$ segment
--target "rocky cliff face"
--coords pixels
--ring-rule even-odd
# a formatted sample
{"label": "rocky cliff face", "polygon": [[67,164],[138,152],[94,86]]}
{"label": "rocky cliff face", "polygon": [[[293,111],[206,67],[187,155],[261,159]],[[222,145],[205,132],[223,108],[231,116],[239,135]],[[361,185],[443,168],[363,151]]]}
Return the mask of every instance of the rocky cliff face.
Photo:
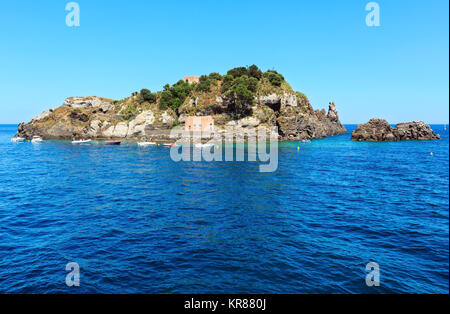
{"label": "rocky cliff face", "polygon": [[80,138],[103,139],[128,139],[165,140],[169,138],[170,129],[178,125],[182,125],[188,116],[213,116],[218,133],[230,131],[246,133],[250,127],[264,127],[268,129],[277,125],[279,140],[291,140],[314,139],[346,133],[346,128],[340,123],[335,104],[330,102],[328,112],[314,110],[304,94],[293,91],[282,75],[270,70],[264,73],[255,66],[245,68],[236,68],[229,71],[225,76],[215,73],[200,77],[199,84],[190,84],[181,80],[172,86],[166,85],[163,91],[155,93],[145,90],[124,99],[116,101],[111,99],[93,96],[87,97],[71,97],[66,99],[62,106],[48,110],[37,116],[28,123],[19,124],[17,135],[29,139],[36,135],[46,139],[67,139]]}
{"label": "rocky cliff face", "polygon": [[421,121],[416,121],[397,124],[395,128],[391,127],[385,119],[372,119],[365,124],[360,125],[353,131],[351,139],[354,141],[390,141],[413,140],[431,140],[440,139],[440,135],[434,133],[430,126]]}
{"label": "rocky cliff face", "polygon": [[176,116],[174,112],[170,110],[160,111],[155,108],[153,109],[144,110],[130,119],[126,120],[120,112],[121,108],[116,106],[113,100],[94,96],[88,97],[75,97],[67,98],[62,106],[55,109],[51,109],[46,111],[32,119],[29,123],[21,123],[18,127],[18,136],[30,139],[35,135],[40,136],[45,139],[66,139],[81,138],[102,139],[125,138],[141,138],[150,137],[163,139],[167,137],[169,128],[173,126]]}
{"label": "rocky cliff face", "polygon": [[[36,135],[40,136],[46,139],[66,139],[81,138],[104,139],[140,139],[159,140],[168,139],[170,128],[176,123],[183,123],[188,115],[184,114],[177,115],[170,109],[162,111],[157,108],[149,108],[126,120],[120,113],[120,108],[116,108],[112,99],[94,97],[75,97],[67,98],[63,105],[57,108],[48,110],[37,116],[28,123],[19,124],[17,135],[29,139]],[[340,123],[334,103],[329,104],[328,115],[323,111],[313,110],[311,105],[293,94],[279,95],[268,95],[260,98],[253,107],[252,114],[244,118],[236,120],[232,119],[226,111],[219,114],[210,111],[215,119],[217,127],[224,130],[231,129],[244,132],[248,127],[254,127],[263,126],[268,128],[273,125],[278,127],[280,140],[296,140],[321,138],[346,133],[345,127]],[[219,100],[217,104],[203,107],[206,111],[221,105]],[[207,112],[198,111],[197,115],[209,114]],[[195,107],[195,99],[190,105]]]}
{"label": "rocky cliff face", "polygon": [[345,127],[340,123],[335,105],[331,102],[329,106],[328,114],[325,114],[325,111],[314,111],[310,105],[301,107],[282,106],[279,114],[276,120],[281,138],[285,140],[297,140],[321,138],[346,133]]}

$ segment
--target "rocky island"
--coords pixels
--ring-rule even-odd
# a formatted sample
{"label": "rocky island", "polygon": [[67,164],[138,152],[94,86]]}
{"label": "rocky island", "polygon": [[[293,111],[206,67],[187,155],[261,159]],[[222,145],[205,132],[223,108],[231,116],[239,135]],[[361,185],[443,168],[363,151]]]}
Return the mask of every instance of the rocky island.
{"label": "rocky island", "polygon": [[430,126],[421,121],[416,121],[404,123],[398,123],[394,129],[385,119],[372,119],[368,122],[357,126],[357,127],[353,132],[351,138],[352,141],[390,141],[413,140],[431,140],[440,139],[440,135],[434,133]]}
{"label": "rocky island", "polygon": [[346,133],[346,129],[340,122],[334,103],[330,102],[328,112],[313,109],[307,97],[302,93],[294,91],[281,74],[273,70],[262,72],[257,66],[240,67],[229,70],[226,75],[215,73],[198,77],[187,77],[172,85],[166,84],[163,90],[155,93],[147,89],[143,89],[122,100],[115,100],[96,96],[67,98],[62,106],[47,110],[34,118],[28,123],[20,123],[17,136],[29,139],[36,135],[46,139],[62,139],[85,138],[93,139],[168,140],[171,128],[182,125],[192,117],[207,117],[213,121],[217,132],[224,132],[228,129],[241,130],[251,127],[268,127],[277,126],[279,140],[297,140],[321,138]]}

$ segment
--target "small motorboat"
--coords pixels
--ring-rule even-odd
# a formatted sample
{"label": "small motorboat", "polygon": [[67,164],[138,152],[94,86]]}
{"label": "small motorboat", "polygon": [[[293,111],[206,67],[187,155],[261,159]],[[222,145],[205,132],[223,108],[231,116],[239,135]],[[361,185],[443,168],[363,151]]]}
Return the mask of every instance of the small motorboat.
{"label": "small motorboat", "polygon": [[199,143],[194,145],[196,149],[197,148],[209,148],[214,146],[214,145],[210,143],[207,143],[203,144]]}
{"label": "small motorboat", "polygon": [[75,140],[70,143],[74,144],[86,144],[91,142],[93,140],[89,139],[87,140]]}
{"label": "small motorboat", "polygon": [[119,145],[122,143],[119,141],[107,141],[106,140],[105,145]]}
{"label": "small motorboat", "polygon": [[138,142],[138,144],[137,142],[138,146],[144,147],[153,145],[157,145],[156,144],[155,142]]}
{"label": "small motorboat", "polygon": [[34,136],[31,141],[33,143],[39,143],[43,142],[43,139],[42,138],[38,136]]}
{"label": "small motorboat", "polygon": [[20,142],[24,142],[26,139],[25,138],[17,137],[13,137],[11,140],[11,142],[19,143]]}
{"label": "small motorboat", "polygon": [[163,146],[166,147],[172,147],[177,145],[174,143],[164,143]]}

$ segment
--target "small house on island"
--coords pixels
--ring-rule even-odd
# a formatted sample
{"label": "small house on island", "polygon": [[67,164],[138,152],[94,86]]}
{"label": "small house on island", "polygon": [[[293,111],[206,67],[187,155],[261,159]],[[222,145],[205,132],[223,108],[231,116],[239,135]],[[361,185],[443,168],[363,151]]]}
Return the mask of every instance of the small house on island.
{"label": "small house on island", "polygon": [[184,82],[189,83],[187,84],[199,83],[200,77],[198,76],[184,76]]}
{"label": "small house on island", "polygon": [[185,131],[202,132],[208,132],[206,131],[212,132],[214,129],[214,119],[210,116],[190,116],[192,117],[188,117],[185,121]]}

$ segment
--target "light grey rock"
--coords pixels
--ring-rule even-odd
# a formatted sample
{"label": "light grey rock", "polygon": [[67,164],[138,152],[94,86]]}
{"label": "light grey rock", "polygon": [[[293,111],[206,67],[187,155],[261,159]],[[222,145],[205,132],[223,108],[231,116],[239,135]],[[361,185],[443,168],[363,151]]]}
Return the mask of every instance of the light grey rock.
{"label": "light grey rock", "polygon": [[127,122],[120,122],[115,126],[113,136],[119,138],[124,138],[127,136],[128,132],[128,126]]}
{"label": "light grey rock", "polygon": [[65,105],[74,108],[82,108],[86,109],[91,108],[99,108],[103,111],[106,112],[114,108],[113,104],[111,102],[104,99],[100,97],[94,96],[90,96],[88,97],[72,97],[66,98],[66,99],[63,105]]}
{"label": "light grey rock", "polygon": [[155,121],[155,117],[153,111],[149,110],[147,110],[138,115],[135,119],[130,122],[128,130],[127,137],[135,137],[144,136],[145,134],[146,127],[150,125],[153,125]]}
{"label": "light grey rock", "polygon": [[297,96],[294,94],[289,94],[285,93],[281,100],[281,106],[288,106],[297,107]]}
{"label": "light grey rock", "polygon": [[264,104],[267,105],[272,105],[276,104],[281,103],[281,97],[275,94],[269,94],[271,95],[260,96],[259,101]]}
{"label": "light grey rock", "polygon": [[159,119],[159,121],[163,123],[165,125],[171,125],[175,122],[175,118],[173,113],[171,113],[168,111],[164,111]]}
{"label": "light grey rock", "polygon": [[108,102],[105,102],[101,104],[99,108],[103,113],[106,113],[114,109],[114,105],[112,103]]}
{"label": "light grey rock", "polygon": [[237,121],[237,124],[242,127],[256,127],[261,123],[259,119],[255,117],[251,116],[252,117],[247,117]]}
{"label": "light grey rock", "polygon": [[90,128],[88,132],[88,135],[91,136],[96,136],[100,130],[102,126],[102,122],[99,120],[92,120],[90,124]]}
{"label": "light grey rock", "polygon": [[54,110],[53,109],[50,109],[46,110],[40,114],[36,116],[32,119],[32,122],[35,122],[43,119],[47,117],[52,114]]}
{"label": "light grey rock", "polygon": [[103,137],[108,138],[112,138],[114,136],[114,132],[115,126],[111,125],[113,126],[106,127],[106,129],[102,132],[103,136]]}
{"label": "light grey rock", "polygon": [[178,121],[181,123],[185,123],[185,122],[188,117],[187,115],[182,114],[178,117]]}
{"label": "light grey rock", "polygon": [[197,97],[195,98],[191,98],[189,101],[189,105],[192,106],[197,106],[198,100],[199,98]]}
{"label": "light grey rock", "polygon": [[334,102],[330,102],[329,104],[329,108],[327,116],[330,121],[335,122],[339,121],[338,113],[335,106]]}

